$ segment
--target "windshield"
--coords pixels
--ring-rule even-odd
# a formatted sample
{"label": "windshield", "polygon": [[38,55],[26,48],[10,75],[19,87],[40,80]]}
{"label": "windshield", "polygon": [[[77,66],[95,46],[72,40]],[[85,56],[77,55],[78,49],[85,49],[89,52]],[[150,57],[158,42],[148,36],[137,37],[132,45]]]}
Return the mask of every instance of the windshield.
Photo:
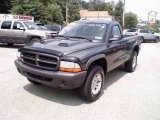
{"label": "windshield", "polygon": [[29,29],[39,29],[39,27],[33,22],[24,22],[25,26]]}
{"label": "windshield", "polygon": [[61,29],[61,27],[57,25],[46,25],[46,27],[50,30],[56,31],[60,31]]}
{"label": "windshield", "polygon": [[49,29],[45,26],[43,25],[36,25],[40,28],[38,29],[47,30]]}
{"label": "windshield", "polygon": [[100,23],[79,23],[73,22],[75,23],[71,23],[68,25],[63,29],[62,30],[59,34],[61,36],[71,37],[84,38],[92,40],[103,40],[104,35],[106,30],[106,24]]}

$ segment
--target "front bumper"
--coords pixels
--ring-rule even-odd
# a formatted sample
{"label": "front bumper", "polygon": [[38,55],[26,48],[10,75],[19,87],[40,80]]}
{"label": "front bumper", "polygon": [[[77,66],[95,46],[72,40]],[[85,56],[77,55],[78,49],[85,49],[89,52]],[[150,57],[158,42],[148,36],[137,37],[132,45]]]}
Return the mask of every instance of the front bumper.
{"label": "front bumper", "polygon": [[50,86],[55,88],[64,89],[74,89],[80,87],[83,83],[86,77],[87,72],[85,71],[80,72],[76,73],[70,73],[58,71],[48,71],[35,68],[29,66],[22,63],[21,61],[17,60],[16,59],[15,64],[16,66],[20,74],[21,74],[29,79],[30,79],[39,83],[46,84],[44,85]]}

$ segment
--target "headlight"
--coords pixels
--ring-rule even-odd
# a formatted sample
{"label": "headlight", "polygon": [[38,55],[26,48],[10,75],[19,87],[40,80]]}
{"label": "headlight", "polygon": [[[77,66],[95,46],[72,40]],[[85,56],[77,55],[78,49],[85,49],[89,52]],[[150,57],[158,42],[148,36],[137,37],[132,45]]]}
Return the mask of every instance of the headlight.
{"label": "headlight", "polygon": [[60,64],[59,70],[62,71],[67,72],[71,72],[75,73],[76,72],[80,72],[81,70],[81,68],[80,68],[79,64],[73,62],[61,61]]}
{"label": "headlight", "polygon": [[22,60],[21,54],[18,50],[17,54],[17,58],[18,60]]}
{"label": "headlight", "polygon": [[50,38],[51,36],[51,34],[49,33],[44,33],[46,34],[46,38]]}

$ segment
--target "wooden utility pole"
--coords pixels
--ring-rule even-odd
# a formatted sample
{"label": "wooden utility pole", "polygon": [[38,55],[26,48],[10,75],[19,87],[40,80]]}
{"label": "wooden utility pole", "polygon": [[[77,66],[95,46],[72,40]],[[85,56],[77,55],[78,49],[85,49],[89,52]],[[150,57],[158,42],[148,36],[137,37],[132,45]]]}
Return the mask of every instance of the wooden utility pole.
{"label": "wooden utility pole", "polygon": [[122,26],[124,30],[125,22],[125,4],[126,0],[124,0],[123,7],[123,13],[122,22]]}
{"label": "wooden utility pole", "polygon": [[66,22],[68,22],[68,0],[66,0]]}

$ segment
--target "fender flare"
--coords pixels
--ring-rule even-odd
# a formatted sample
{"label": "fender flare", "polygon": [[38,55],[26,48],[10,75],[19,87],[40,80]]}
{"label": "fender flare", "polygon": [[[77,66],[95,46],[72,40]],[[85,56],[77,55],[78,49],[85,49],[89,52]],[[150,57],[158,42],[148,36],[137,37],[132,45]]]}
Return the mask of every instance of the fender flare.
{"label": "fender flare", "polygon": [[99,59],[103,59],[102,58],[106,60],[106,64],[107,63],[106,56],[105,54],[98,54],[100,55],[96,55],[90,58],[87,62],[86,67],[86,71],[88,69],[93,62]]}

